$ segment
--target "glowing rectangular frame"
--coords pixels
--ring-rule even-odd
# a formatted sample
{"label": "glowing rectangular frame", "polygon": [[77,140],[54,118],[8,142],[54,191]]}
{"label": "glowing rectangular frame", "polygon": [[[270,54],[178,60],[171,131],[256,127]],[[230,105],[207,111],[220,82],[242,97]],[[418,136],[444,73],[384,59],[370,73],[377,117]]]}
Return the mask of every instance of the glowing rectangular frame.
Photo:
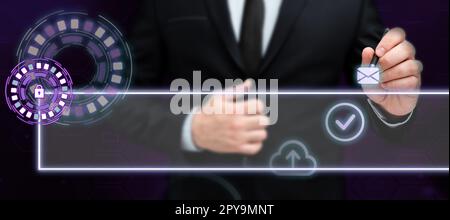
{"label": "glowing rectangular frame", "polygon": [[[187,167],[183,168],[171,168],[163,167],[159,168],[151,167],[134,168],[124,167],[69,167],[43,167],[41,154],[42,140],[41,132],[42,126],[39,122],[37,126],[37,169],[41,172],[151,172],[155,173],[162,172],[238,172],[242,173],[249,172],[269,172],[286,171],[290,172],[301,171],[328,172],[346,173],[347,172],[359,172],[370,173],[375,172],[390,173],[394,172],[409,173],[449,173],[449,167],[361,167],[347,167],[337,168],[329,167],[307,168],[219,168],[191,168]],[[449,91],[432,91],[392,92],[377,92],[349,91],[294,91],[264,92],[185,92],[157,91],[133,91],[109,93],[107,92],[91,92],[87,93],[74,91],[73,94],[85,94],[106,95],[110,94],[123,95],[175,95],[179,94],[186,95],[199,95],[218,94],[231,95],[236,94],[240,95],[247,94],[256,94],[269,95],[273,94],[282,95],[366,95],[370,94],[377,95],[389,94],[406,95],[438,95],[449,96]]]}

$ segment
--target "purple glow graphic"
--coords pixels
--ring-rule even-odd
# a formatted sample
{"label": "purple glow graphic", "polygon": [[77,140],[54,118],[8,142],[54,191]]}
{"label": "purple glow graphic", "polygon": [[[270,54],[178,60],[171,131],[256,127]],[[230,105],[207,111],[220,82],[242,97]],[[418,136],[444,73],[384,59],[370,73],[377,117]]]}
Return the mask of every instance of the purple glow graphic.
{"label": "purple glow graphic", "polygon": [[34,59],[21,62],[11,71],[11,75],[8,77],[5,88],[6,101],[10,109],[17,114],[19,119],[31,125],[38,124],[47,125],[58,121],[63,114],[69,110],[73,98],[72,89],[73,84],[69,73],[56,61],[49,59]]}
{"label": "purple glow graphic", "polygon": [[[56,60],[64,65],[70,72],[76,86],[77,91],[85,92],[122,91],[126,92],[130,85],[132,74],[132,60],[128,44],[123,39],[123,35],[112,23],[102,16],[92,17],[85,13],[59,11],[48,15],[38,21],[35,26],[29,29],[24,36],[17,53],[19,61],[30,59],[47,57]],[[78,95],[74,94],[72,108],[67,110],[59,122],[63,124],[89,124],[100,120],[110,113],[112,105],[125,97],[121,94],[107,95],[98,94],[84,95]],[[90,69],[88,63],[93,63]],[[80,77],[83,82],[78,81]]]}

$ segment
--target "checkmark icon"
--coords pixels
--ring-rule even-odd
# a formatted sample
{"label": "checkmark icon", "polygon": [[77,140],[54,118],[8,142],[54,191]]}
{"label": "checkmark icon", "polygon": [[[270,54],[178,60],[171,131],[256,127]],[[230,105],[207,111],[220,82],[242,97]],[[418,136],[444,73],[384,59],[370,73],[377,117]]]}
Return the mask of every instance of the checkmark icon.
{"label": "checkmark icon", "polygon": [[357,115],[353,114],[345,121],[347,122],[343,123],[339,120],[336,120],[335,122],[338,127],[343,131],[347,130],[347,128],[351,125],[354,120],[355,120],[356,116]]}

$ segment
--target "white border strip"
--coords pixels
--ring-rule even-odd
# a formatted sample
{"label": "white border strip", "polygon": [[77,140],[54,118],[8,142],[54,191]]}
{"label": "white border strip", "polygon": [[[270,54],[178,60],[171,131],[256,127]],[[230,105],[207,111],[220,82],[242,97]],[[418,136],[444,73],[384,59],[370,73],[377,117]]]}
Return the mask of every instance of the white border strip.
{"label": "white border strip", "polygon": [[270,172],[294,172],[303,171],[326,172],[412,172],[447,173],[449,172],[449,168],[405,168],[337,168],[119,168],[121,167],[113,168],[101,168],[87,167],[81,168],[77,167],[69,168],[40,168],[39,171],[66,171],[73,172],[79,171],[102,172],[122,172],[126,171],[149,172],[183,172],[187,171],[194,172]]}
{"label": "white border strip", "polygon": [[437,95],[444,95],[449,96],[449,90],[443,91],[383,91],[375,92],[353,91],[262,91],[240,92],[217,91],[213,92],[193,91],[178,91],[180,92],[172,91],[148,90],[143,91],[131,91],[119,92],[121,91],[113,92],[102,91],[98,92],[93,92],[73,91],[72,93],[75,95],[208,95],[212,94],[223,95]]}
{"label": "white border strip", "polygon": [[[290,172],[307,171],[322,172],[337,173],[358,172],[371,173],[375,172],[388,173],[396,172],[405,173],[449,173],[449,167],[409,167],[405,168],[399,167],[354,167],[332,168],[322,167],[324,168],[164,168],[151,168],[149,167],[145,168],[135,167],[131,168],[119,167],[106,167],[102,168],[92,167],[57,167],[51,168],[42,166],[42,154],[41,150],[42,144],[42,125],[38,122],[37,129],[37,169],[41,172],[155,172],[238,172],[242,173],[247,172]],[[419,92],[375,92],[369,93],[358,91],[321,91],[316,92],[310,91],[297,91],[263,92],[246,92],[242,93],[226,92],[181,92],[147,91],[138,91],[116,92],[112,93],[104,92],[74,92],[74,94],[117,95],[174,95],[181,94],[190,95],[221,94],[262,94],[269,95],[273,94],[280,95],[352,95],[385,94],[410,95],[449,95],[449,91]]]}

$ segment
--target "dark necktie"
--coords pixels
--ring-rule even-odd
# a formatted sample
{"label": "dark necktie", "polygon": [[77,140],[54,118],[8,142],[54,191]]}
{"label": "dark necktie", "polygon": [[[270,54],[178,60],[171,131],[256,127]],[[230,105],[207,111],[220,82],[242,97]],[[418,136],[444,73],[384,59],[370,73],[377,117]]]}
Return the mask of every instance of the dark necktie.
{"label": "dark necktie", "polygon": [[243,63],[245,67],[248,77],[255,78],[257,77],[259,67],[262,57],[262,45],[263,31],[264,15],[265,11],[264,6],[264,0],[246,0],[243,19],[239,46],[242,58]]}

